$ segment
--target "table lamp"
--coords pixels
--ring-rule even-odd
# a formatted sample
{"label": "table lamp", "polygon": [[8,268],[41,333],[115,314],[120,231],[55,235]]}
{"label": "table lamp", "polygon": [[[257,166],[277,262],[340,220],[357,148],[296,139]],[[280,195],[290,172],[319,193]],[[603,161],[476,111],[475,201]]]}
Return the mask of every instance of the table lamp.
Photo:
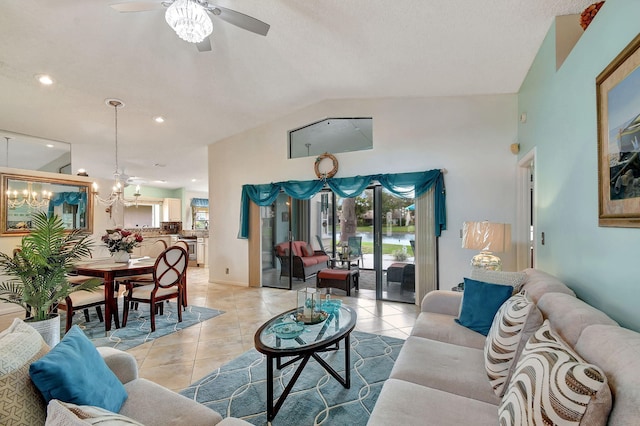
{"label": "table lamp", "polygon": [[493,254],[493,252],[504,252],[510,250],[511,240],[511,229],[510,224],[498,223],[494,223],[486,221],[480,222],[464,222],[463,226],[462,247],[467,249],[480,250],[480,253],[473,257],[471,263],[472,267],[498,271],[502,270],[502,264],[501,259]]}

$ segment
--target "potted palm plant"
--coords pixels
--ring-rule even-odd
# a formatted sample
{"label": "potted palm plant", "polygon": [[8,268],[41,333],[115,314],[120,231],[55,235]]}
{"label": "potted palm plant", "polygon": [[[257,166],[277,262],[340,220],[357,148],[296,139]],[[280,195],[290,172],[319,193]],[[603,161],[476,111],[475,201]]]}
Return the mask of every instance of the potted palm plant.
{"label": "potted palm plant", "polygon": [[73,262],[90,256],[90,250],[93,245],[89,234],[77,229],[70,231],[66,230],[62,221],[57,215],[48,216],[45,212],[36,212],[32,218],[33,228],[28,236],[22,237],[21,248],[11,256],[5,253],[0,253],[0,271],[10,280],[0,283],[0,300],[20,305],[25,309],[28,322],[41,333],[49,345],[53,347],[60,339],[60,321],[58,315],[54,312],[59,300],[66,298],[72,291],[91,290],[103,283],[100,279],[90,279],[79,285],[71,285],[66,276],[72,268]]}

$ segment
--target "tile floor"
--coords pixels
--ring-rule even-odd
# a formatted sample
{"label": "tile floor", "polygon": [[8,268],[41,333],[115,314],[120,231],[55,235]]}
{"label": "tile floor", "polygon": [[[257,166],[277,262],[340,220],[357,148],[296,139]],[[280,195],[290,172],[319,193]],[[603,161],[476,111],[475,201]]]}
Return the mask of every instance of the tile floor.
{"label": "tile floor", "polygon": [[[133,348],[128,351],[136,357],[140,370],[140,376],[158,383],[176,391],[181,390],[230,360],[254,347],[254,333],[267,319],[296,306],[296,292],[292,291],[266,288],[250,288],[208,283],[208,270],[203,268],[188,268],[189,304],[224,310],[224,314],[202,323]],[[354,297],[341,297],[336,290],[334,296],[342,299],[344,303],[354,308],[358,315],[356,330],[402,338],[407,338],[418,314],[418,308],[414,305],[391,302],[376,301],[373,291],[363,290]],[[6,328],[14,316],[5,315],[0,317],[0,330]]]}

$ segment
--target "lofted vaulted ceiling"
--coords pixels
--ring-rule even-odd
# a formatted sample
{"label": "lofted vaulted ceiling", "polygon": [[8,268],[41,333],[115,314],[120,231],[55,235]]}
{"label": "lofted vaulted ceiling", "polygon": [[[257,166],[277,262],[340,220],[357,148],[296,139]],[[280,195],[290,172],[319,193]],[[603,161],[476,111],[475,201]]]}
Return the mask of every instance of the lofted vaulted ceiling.
{"label": "lofted vaulted ceiling", "polygon": [[[91,176],[111,178],[115,166],[113,109],[105,105],[105,98],[120,98],[126,105],[119,113],[119,162],[126,174],[138,177],[143,184],[207,191],[206,145],[323,100],[333,98],[412,97],[516,93],[555,16],[580,13],[593,0],[346,0],[220,0],[217,4],[249,15],[272,25],[266,38],[214,18],[210,52],[199,53],[194,46],[178,38],[165,22],[164,12],[118,13],[109,5],[126,0],[3,0],[0,5],[0,129],[72,143],[76,168],[85,167]],[[45,73],[54,77],[55,85],[42,87],[33,76]],[[151,118],[161,114],[167,121],[157,125]],[[155,184],[155,180],[166,180],[166,184]]]}

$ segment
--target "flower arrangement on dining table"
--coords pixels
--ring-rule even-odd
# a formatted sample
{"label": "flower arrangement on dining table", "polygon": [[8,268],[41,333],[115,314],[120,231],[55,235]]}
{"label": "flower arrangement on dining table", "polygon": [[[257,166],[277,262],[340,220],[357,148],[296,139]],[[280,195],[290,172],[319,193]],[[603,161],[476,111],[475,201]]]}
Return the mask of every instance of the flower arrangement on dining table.
{"label": "flower arrangement on dining table", "polygon": [[111,253],[115,253],[119,251],[126,251],[127,253],[131,253],[134,247],[138,247],[143,240],[142,234],[135,232],[129,231],[119,228],[112,230],[107,230],[107,234],[102,237],[102,241],[106,244],[108,249]]}

